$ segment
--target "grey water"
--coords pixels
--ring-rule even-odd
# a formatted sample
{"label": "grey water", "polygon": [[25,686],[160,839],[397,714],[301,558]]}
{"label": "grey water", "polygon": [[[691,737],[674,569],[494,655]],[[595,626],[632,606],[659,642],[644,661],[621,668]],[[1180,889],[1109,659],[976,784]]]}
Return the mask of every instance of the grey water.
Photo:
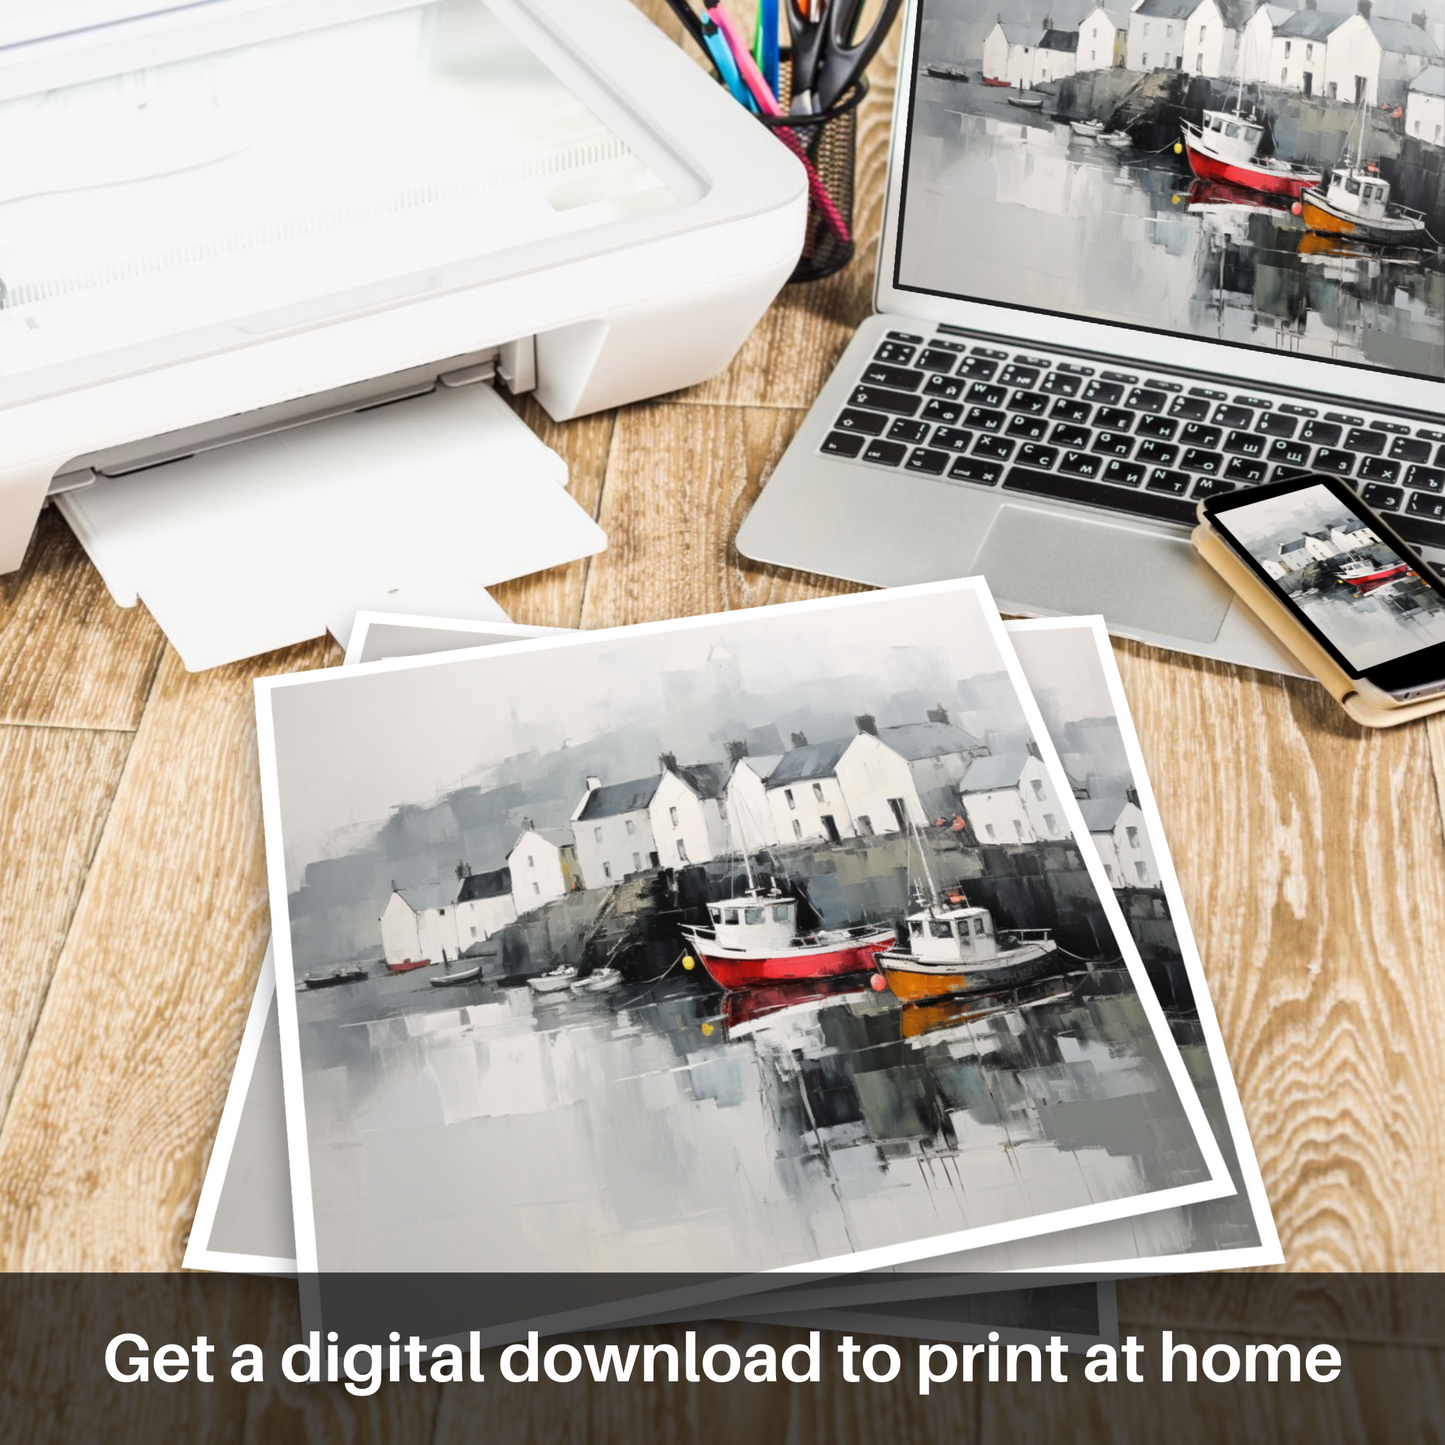
{"label": "grey water", "polygon": [[1445,376],[1445,281],[1436,262],[1371,252],[1348,256],[1309,234],[1289,211],[1272,209],[1246,193],[1211,191],[1195,182],[1182,155],[1115,149],[1073,136],[1067,124],[1009,108],[1005,91],[920,77],[913,114],[899,280],[907,286],[1297,354],[1361,363],[1435,377]]}
{"label": "grey water", "polygon": [[903,1006],[854,979],[846,991],[722,996],[680,969],[656,984],[628,984],[603,995],[539,997],[528,988],[478,984],[440,992],[412,975],[297,996],[319,1261],[322,1270],[763,1270],[990,1225],[1020,1226],[1055,1211],[1137,1197],[1209,1176],[1128,973],[1114,967],[1036,985],[1028,1007]]}

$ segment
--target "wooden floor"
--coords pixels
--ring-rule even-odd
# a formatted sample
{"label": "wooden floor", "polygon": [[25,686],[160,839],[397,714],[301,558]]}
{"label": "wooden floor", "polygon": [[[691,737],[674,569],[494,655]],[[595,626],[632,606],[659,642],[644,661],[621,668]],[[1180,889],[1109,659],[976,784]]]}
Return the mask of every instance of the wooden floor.
{"label": "wooden floor", "polygon": [[[172,1270],[178,1268],[268,930],[251,678],[338,663],[338,647],[323,641],[199,675],[188,675],[143,608],[118,609],[58,515],[45,513],[22,571],[0,580],[0,932],[7,944],[0,974],[0,1270]],[[1291,1271],[1445,1269],[1445,837],[1441,814],[1445,720],[1371,735],[1352,725],[1317,687],[1120,643],[1117,652]],[[725,375],[684,393],[558,426],[525,401],[520,408],[571,465],[571,491],[606,529],[610,548],[596,559],[495,589],[517,621],[589,628],[831,594],[840,583],[744,563],[731,546],[736,530],[850,333],[869,306],[892,95],[888,65],[879,65],[864,113],[859,150],[860,254],[843,276],[785,292]],[[1011,1405],[931,1407],[926,1429],[915,1402],[882,1390],[899,1432],[1008,1434]],[[798,1438],[848,1438],[864,1432],[830,1396],[797,1397],[783,1411]],[[1121,1286],[1122,1317],[1168,1323],[1168,1284]],[[466,1417],[442,1403],[436,1439],[480,1436],[493,1405]],[[544,1436],[571,1407],[536,1396],[528,1407]],[[624,1406],[595,1391],[588,1409],[623,1422]]]}

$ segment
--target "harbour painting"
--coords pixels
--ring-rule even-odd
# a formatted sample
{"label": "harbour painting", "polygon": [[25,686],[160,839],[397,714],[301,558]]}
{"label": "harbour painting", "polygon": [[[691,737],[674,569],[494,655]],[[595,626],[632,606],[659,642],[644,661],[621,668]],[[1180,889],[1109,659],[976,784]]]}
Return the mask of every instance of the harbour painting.
{"label": "harbour painting", "polygon": [[718,1271],[875,1267],[1228,1194],[1233,1185],[1079,811],[1081,783],[1061,767],[981,581],[966,581],[268,680],[257,691],[300,1265],[303,1270]]}
{"label": "harbour painting", "polygon": [[1079,0],[1023,0],[1000,9],[988,0],[921,0],[897,277],[900,286],[1441,379],[1445,374],[1445,29],[1437,0],[1286,0],[1143,0],[1121,8]]}

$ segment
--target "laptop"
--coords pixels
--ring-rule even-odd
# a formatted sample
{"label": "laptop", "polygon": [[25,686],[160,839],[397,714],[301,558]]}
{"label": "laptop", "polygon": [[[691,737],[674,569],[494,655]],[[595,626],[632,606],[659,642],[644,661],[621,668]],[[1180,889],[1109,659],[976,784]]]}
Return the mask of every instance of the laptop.
{"label": "laptop", "polygon": [[[873,314],[858,330],[737,535],[747,558],[882,586],[983,573],[1004,612],[1038,616],[1101,612],[1113,633],[1207,657],[1299,675],[1301,669],[1195,555],[1188,539],[1200,498],[1304,469],[1342,475],[1438,568],[1445,555],[1445,270],[1433,237],[1444,237],[1445,150],[1413,138],[1380,104],[1407,100],[1407,82],[1369,74],[1359,108],[1289,89],[1212,75],[1209,53],[1186,53],[1184,5],[1144,0],[1131,18],[1094,8],[1071,33],[1049,25],[1045,3],[1012,5],[1005,23],[994,0],[916,0],[906,15]],[[1440,64],[1433,28],[1391,21],[1388,38],[1411,66]],[[1350,236],[1306,227],[1312,177],[1336,211],[1354,205],[1360,223]],[[1425,211],[1409,248],[1372,242],[1363,210],[1398,220]],[[967,81],[926,71],[962,67]]]}

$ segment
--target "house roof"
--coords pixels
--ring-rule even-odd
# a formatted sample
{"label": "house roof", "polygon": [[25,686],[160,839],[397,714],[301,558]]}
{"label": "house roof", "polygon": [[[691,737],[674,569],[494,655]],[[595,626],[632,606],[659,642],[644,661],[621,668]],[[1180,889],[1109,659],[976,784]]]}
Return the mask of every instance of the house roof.
{"label": "house roof", "polygon": [[1434,65],[1426,68],[1408,87],[1411,92],[1432,96],[1445,96],[1445,67]]}
{"label": "house roof", "polygon": [[534,836],[559,849],[575,846],[575,836],[569,828],[539,828],[533,827],[523,831],[507,855],[509,859],[520,845],[523,839],[529,836]]}
{"label": "house roof", "polygon": [[1269,21],[1272,29],[1278,30],[1281,25],[1297,12],[1291,7],[1283,5],[1266,3],[1259,6],[1255,12],[1255,16],[1263,12]]}
{"label": "house roof", "polygon": [[928,721],[883,727],[878,733],[878,738],[907,761],[914,761],[968,751],[983,746],[978,740],[962,729],[950,723]]}
{"label": "house roof", "polygon": [[843,754],[856,735],[797,748],[785,754],[765,781],[769,789],[791,783],[821,778],[832,774]]}
{"label": "house roof", "polygon": [[[1085,22],[1098,11],[1112,24],[1116,30],[1127,30],[1129,16],[1127,9],[1117,9],[1113,7],[1104,5],[1094,5],[1084,17]],[[1082,31],[1084,21],[1080,21],[1080,27]]]}
{"label": "house roof", "polygon": [[462,880],[455,900],[458,904],[477,901],[509,894],[511,890],[511,868],[504,867],[490,872],[472,874]]}
{"label": "house roof", "polygon": [[458,883],[453,879],[433,881],[394,890],[413,911],[418,913],[430,909],[451,906],[456,896]]}
{"label": "house roof", "polygon": [[673,770],[692,790],[700,799],[719,798],[723,796],[730,770],[727,764],[720,762],[711,762],[676,766]]}
{"label": "house roof", "polygon": [[1032,46],[1038,33],[1037,29],[1033,26],[1014,22],[1004,22],[1000,19],[994,28],[1002,30],[1008,45]]}
{"label": "house roof", "polygon": [[1133,15],[1149,18],[1187,19],[1199,5],[1200,0],[1145,0],[1132,11]]}
{"label": "house roof", "polygon": [[729,773],[729,777],[745,764],[761,780],[766,781],[784,754],[778,753],[758,756],[746,755],[735,762]]}
{"label": "house roof", "polygon": [[1069,53],[1077,52],[1079,37],[1078,29],[1068,30],[1050,29],[1045,32],[1039,43],[1038,48],[1048,50]]}
{"label": "house roof", "polygon": [[1125,798],[1112,798],[1094,799],[1080,799],[1078,804],[1089,832],[1111,832],[1125,808],[1129,806],[1129,800]]}
{"label": "house roof", "polygon": [[1282,38],[1290,39],[1319,40],[1327,37],[1350,17],[1350,15],[1316,10],[1301,10],[1277,26],[1275,34]]}
{"label": "house roof", "polygon": [[591,793],[576,821],[590,821],[647,809],[663,777],[660,773],[648,777],[602,787]]}
{"label": "house roof", "polygon": [[1302,538],[1293,541],[1280,544],[1279,549],[1280,553],[1287,553],[1298,549],[1304,546],[1304,539]]}
{"label": "house roof", "polygon": [[986,791],[1016,785],[1024,769],[1033,756],[1026,752],[989,755],[976,759],[969,768],[960,786],[960,791],[965,793]]}
{"label": "house roof", "polygon": [[1308,531],[1303,535],[1307,538],[1312,538],[1319,541],[1327,542],[1329,539],[1327,531]]}
{"label": "house roof", "polygon": [[1391,53],[1421,55],[1432,57],[1440,57],[1440,49],[1425,29],[1410,22],[1371,16],[1367,23],[1383,49]]}

